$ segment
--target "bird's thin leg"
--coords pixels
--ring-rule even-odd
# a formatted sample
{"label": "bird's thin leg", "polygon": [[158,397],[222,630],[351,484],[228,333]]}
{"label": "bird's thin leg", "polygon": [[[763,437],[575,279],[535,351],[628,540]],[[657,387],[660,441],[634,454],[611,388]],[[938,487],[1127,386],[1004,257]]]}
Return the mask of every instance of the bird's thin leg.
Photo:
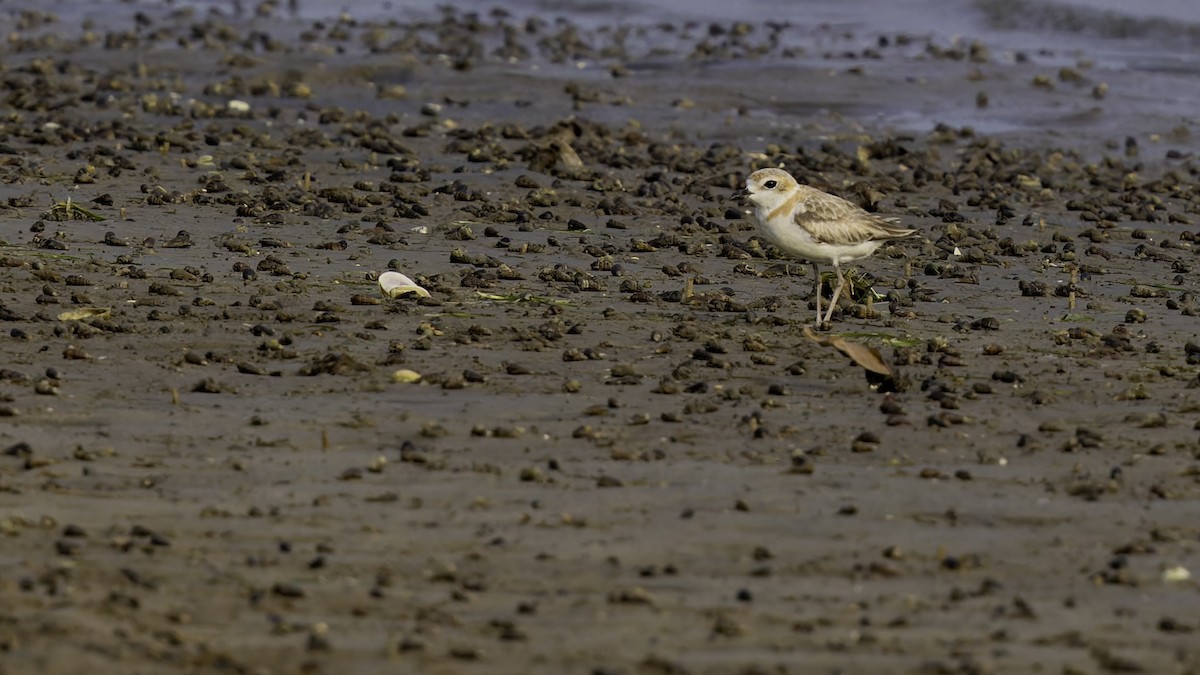
{"label": "bird's thin leg", "polygon": [[833,312],[836,307],[839,296],[845,284],[845,280],[840,270],[840,266],[836,260],[833,263],[834,270],[837,277],[837,281],[824,321],[829,322]]}
{"label": "bird's thin leg", "polygon": [[818,264],[813,261],[812,265],[815,282],[814,283],[815,291],[816,313],[816,324],[818,328],[822,322],[821,303],[821,281]]}

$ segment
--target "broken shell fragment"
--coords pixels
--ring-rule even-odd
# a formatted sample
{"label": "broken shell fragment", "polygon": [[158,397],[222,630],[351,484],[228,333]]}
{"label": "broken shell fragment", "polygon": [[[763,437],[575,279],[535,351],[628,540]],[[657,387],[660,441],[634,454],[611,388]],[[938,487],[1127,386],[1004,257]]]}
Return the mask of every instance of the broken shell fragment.
{"label": "broken shell fragment", "polygon": [[421,297],[430,297],[430,293],[404,274],[389,271],[380,275],[378,281],[383,294],[394,299],[410,294],[415,294]]}

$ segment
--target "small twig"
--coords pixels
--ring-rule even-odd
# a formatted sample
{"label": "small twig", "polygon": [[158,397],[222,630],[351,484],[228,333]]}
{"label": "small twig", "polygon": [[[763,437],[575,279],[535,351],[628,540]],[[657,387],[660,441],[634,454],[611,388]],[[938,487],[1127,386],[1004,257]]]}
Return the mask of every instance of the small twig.
{"label": "small twig", "polygon": [[1076,285],[1078,281],[1078,267],[1073,265],[1070,270],[1070,282],[1068,300],[1068,313],[1074,313],[1076,306]]}

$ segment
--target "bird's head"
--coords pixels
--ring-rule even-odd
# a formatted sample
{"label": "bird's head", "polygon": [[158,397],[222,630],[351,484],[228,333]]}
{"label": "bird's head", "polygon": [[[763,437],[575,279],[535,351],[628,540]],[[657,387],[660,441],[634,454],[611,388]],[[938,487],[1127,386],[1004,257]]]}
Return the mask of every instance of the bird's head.
{"label": "bird's head", "polygon": [[766,168],[754,172],[747,179],[745,188],[734,193],[733,198],[747,200],[758,208],[771,210],[787,201],[794,193],[798,183],[789,173],[781,169],[773,168]]}

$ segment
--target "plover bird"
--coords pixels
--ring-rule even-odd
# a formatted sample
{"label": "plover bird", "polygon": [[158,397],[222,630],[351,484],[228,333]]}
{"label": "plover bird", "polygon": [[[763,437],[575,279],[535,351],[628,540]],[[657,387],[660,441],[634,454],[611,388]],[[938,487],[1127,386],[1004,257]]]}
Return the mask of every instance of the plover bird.
{"label": "plover bird", "polygon": [[[746,198],[755,208],[754,213],[762,234],[772,243],[787,254],[809,261],[812,265],[815,279],[817,324],[829,321],[846,282],[840,268],[841,264],[869,257],[885,241],[902,238],[913,234],[916,230],[902,227],[893,219],[877,216],[842,198],[799,183],[785,170],[774,168],[757,170],[747,178],[746,188],[735,193],[734,198]],[[833,265],[837,280],[827,312],[822,318],[821,305],[819,262]]]}

